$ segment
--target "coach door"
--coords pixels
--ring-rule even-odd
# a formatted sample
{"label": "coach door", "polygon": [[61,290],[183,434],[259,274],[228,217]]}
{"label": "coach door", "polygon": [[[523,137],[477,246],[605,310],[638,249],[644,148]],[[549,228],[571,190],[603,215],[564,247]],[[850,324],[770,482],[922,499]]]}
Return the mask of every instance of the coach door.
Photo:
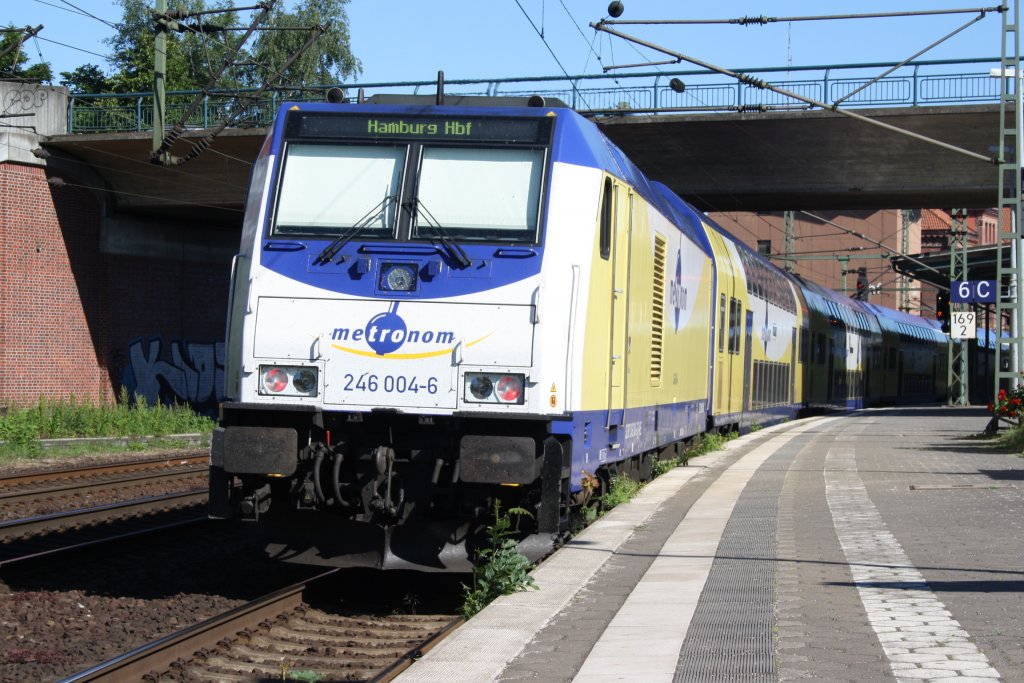
{"label": "coach door", "polygon": [[747,310],[745,316],[745,328],[744,343],[745,345],[744,356],[743,412],[750,412],[751,401],[752,345],[753,319],[753,312]]}

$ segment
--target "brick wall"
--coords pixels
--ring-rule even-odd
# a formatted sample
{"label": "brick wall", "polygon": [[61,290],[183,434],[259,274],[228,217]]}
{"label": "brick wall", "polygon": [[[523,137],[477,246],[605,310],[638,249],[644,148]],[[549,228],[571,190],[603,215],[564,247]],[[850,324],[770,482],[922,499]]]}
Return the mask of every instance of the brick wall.
{"label": "brick wall", "polygon": [[[134,391],[144,379],[161,391],[144,391],[148,395],[187,401],[198,396],[206,409],[216,400],[211,391],[218,365],[211,359],[215,346],[223,341],[230,263],[194,262],[182,255],[168,258],[100,254],[101,208],[91,191],[69,186],[50,188],[44,169],[0,162],[0,353],[4,377],[0,384],[0,406],[34,403],[41,396],[98,403],[112,400],[124,382]],[[137,371],[132,366],[132,350],[137,361],[144,346],[147,365]]]}
{"label": "brick wall", "polygon": [[107,347],[105,328],[107,309],[103,294],[104,267],[98,251],[100,213],[96,201],[87,190],[68,187],[50,189],[43,168],[6,163],[0,164],[0,279],[0,359],[5,374],[0,385],[0,405],[35,403],[41,396],[66,399],[72,397],[96,403],[111,399],[112,388],[104,359]]}

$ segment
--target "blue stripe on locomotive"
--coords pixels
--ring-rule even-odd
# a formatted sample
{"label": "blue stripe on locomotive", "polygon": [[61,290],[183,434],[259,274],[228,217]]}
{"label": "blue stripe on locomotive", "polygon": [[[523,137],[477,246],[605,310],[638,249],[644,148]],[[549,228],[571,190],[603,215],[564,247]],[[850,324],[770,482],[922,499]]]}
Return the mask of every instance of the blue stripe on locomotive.
{"label": "blue stripe on locomotive", "polygon": [[[675,441],[704,432],[706,428],[708,407],[706,398],[701,400],[662,405],[627,408],[622,411],[622,421],[617,431],[615,442],[619,446],[613,449],[608,442],[600,443],[596,436],[605,434],[603,428],[608,412],[604,410],[572,412],[571,420],[551,422],[552,434],[571,436],[572,442],[570,489],[575,492],[581,490],[584,471],[593,475],[601,465],[618,461],[665,446]],[[633,425],[640,425],[639,429],[629,429]]]}

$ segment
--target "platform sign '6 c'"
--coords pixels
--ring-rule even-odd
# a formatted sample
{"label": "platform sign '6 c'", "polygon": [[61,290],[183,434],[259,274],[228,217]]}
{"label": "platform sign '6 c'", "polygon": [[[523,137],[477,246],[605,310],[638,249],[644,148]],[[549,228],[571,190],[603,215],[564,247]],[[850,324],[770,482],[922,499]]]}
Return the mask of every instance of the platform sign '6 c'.
{"label": "platform sign '6 c'", "polygon": [[995,280],[979,280],[977,281],[951,281],[950,286],[950,302],[955,303],[996,303],[998,291]]}

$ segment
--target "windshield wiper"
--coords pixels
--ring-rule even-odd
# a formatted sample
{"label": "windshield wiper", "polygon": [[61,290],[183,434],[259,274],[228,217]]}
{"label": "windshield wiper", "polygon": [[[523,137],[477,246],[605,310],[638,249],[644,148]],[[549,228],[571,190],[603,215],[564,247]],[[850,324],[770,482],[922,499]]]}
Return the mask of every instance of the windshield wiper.
{"label": "windshield wiper", "polygon": [[321,265],[330,263],[341,249],[362,230],[379,216],[386,211],[389,205],[397,200],[397,194],[392,194],[384,197],[377,205],[372,208],[362,217],[336,237],[331,243],[326,246],[313,262],[313,265]]}
{"label": "windshield wiper", "polygon": [[425,218],[424,222],[434,233],[451,258],[462,268],[470,267],[473,262],[459,244],[455,242],[449,234],[418,199],[414,199],[409,203],[415,207],[414,216],[414,229],[418,223],[418,219],[421,215]]}

